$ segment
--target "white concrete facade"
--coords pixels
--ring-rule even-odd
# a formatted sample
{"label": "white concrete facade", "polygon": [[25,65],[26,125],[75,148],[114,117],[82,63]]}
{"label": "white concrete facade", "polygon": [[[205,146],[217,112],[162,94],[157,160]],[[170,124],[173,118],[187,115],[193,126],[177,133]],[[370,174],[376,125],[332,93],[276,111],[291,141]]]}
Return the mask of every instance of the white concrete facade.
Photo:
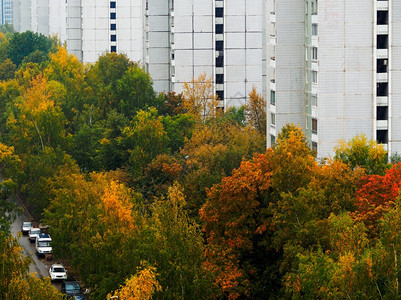
{"label": "white concrete facade", "polygon": [[0,0],[0,23],[1,25],[6,24],[13,24],[13,0]]}
{"label": "white concrete facade", "polygon": [[271,2],[269,6],[271,17],[267,25],[267,30],[272,38],[266,42],[267,56],[272,58],[267,71],[267,80],[271,81],[269,90],[273,93],[274,103],[268,105],[268,115],[272,117],[268,122],[269,145],[287,121],[302,126],[311,145],[317,149],[319,157],[332,156],[334,148],[340,139],[348,140],[361,133],[381,143],[389,150],[389,154],[401,153],[401,131],[397,130],[401,125],[401,61],[392,58],[401,54],[401,0],[384,1],[380,0],[360,1],[332,0],[289,0],[284,4],[277,0]]}
{"label": "white concrete facade", "polygon": [[238,106],[246,103],[249,92],[255,87],[259,92],[266,91],[265,75],[264,26],[264,0],[141,0],[68,0],[13,0],[18,2],[18,9],[15,13],[16,18],[15,27],[18,31],[30,30],[48,35],[57,33],[62,41],[66,41],[68,51],[76,55],[81,61],[92,63],[106,51],[124,53],[132,60],[144,65],[154,81],[155,91],[169,91],[182,92],[183,82],[188,82],[205,72],[216,83],[216,92],[223,101],[222,106]]}

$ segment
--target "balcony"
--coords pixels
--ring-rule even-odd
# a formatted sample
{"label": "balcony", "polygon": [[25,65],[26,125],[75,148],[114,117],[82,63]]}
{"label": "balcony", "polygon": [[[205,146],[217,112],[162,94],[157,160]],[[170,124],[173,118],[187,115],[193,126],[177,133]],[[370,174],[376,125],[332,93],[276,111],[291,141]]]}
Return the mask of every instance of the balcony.
{"label": "balcony", "polygon": [[276,45],[276,36],[274,35],[270,35],[270,44],[274,46]]}
{"label": "balcony", "polygon": [[274,68],[276,68],[276,64],[275,57],[270,57],[270,66]]}
{"label": "balcony", "polygon": [[387,59],[388,57],[388,49],[377,49],[376,56],[379,59]]}
{"label": "balcony", "polygon": [[387,34],[389,33],[388,29],[388,25],[377,25],[377,34]]}
{"label": "balcony", "polygon": [[270,12],[270,21],[271,23],[275,23],[276,21],[276,17],[275,12]]}
{"label": "balcony", "polygon": [[378,130],[388,130],[388,120],[378,120],[376,121],[377,129]]}
{"label": "balcony", "polygon": [[389,6],[388,1],[376,1],[376,4],[377,10],[388,10]]}
{"label": "balcony", "polygon": [[376,82],[388,82],[388,74],[386,73],[376,73]]}
{"label": "balcony", "polygon": [[376,100],[376,105],[379,106],[388,106],[388,98],[387,96],[383,96],[381,97],[377,97]]}
{"label": "balcony", "polygon": [[276,91],[276,86],[275,79],[271,79],[273,80],[270,80],[270,90],[275,91]]}

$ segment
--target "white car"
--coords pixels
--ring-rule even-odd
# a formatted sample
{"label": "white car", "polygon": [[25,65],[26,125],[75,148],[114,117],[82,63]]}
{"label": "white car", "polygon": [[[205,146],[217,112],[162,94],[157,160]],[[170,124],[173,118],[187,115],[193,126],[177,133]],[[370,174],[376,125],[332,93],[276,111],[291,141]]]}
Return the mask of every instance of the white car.
{"label": "white car", "polygon": [[27,235],[28,234],[30,229],[33,228],[32,222],[23,222],[21,226],[21,231],[23,235]]}
{"label": "white car", "polygon": [[35,242],[38,237],[41,233],[41,229],[39,228],[32,228],[29,230],[29,234],[28,234],[30,242],[33,243]]}
{"label": "white car", "polygon": [[52,253],[52,248],[51,244],[52,240],[49,234],[45,234],[41,233],[36,239],[35,247],[37,254],[39,257],[43,257]]}
{"label": "white car", "polygon": [[66,280],[67,278],[67,272],[63,265],[61,264],[53,264],[49,269],[49,274],[52,281],[57,280]]}

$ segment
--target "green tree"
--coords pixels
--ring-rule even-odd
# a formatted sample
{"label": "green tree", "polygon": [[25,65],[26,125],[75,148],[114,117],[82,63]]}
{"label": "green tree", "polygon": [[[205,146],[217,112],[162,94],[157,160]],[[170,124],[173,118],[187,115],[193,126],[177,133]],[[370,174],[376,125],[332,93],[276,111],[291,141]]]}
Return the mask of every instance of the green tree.
{"label": "green tree", "polygon": [[366,136],[362,134],[363,135],[356,136],[351,140],[346,143],[345,141],[340,141],[340,145],[335,148],[335,155],[334,159],[343,161],[344,163],[349,164],[351,168],[361,167],[365,169],[367,174],[375,174],[384,175],[385,171],[388,167],[387,160],[387,153],[384,149],[382,145],[373,140],[368,140]]}
{"label": "green tree", "polygon": [[10,38],[7,53],[12,62],[19,67],[24,59],[26,57],[37,50],[48,53],[56,48],[57,42],[41,34],[31,32],[30,30],[22,33],[15,32]]}

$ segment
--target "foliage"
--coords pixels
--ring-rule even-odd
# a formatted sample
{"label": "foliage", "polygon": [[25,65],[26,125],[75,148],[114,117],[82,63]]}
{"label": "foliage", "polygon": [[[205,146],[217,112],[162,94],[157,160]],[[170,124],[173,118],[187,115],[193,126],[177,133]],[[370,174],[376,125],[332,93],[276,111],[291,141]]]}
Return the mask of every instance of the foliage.
{"label": "foliage", "polygon": [[22,247],[18,244],[17,239],[1,231],[0,232],[0,253],[3,253],[0,257],[0,278],[2,279],[0,282],[0,298],[5,300],[24,299],[29,299],[38,300],[46,298],[47,299],[63,299],[61,293],[54,287],[50,283],[50,278],[42,279],[36,278],[34,274],[28,274],[30,258],[24,256]]}
{"label": "foliage", "polygon": [[7,51],[8,56],[15,65],[20,66],[24,58],[28,56],[37,50],[42,51],[45,53],[49,53],[50,51],[54,50],[57,45],[56,41],[46,37],[42,34],[34,33],[30,31],[28,31],[21,33],[16,32],[9,38],[9,45]]}
{"label": "foliage", "polygon": [[217,107],[219,103],[217,96],[214,92],[214,88],[211,77],[207,78],[206,73],[201,73],[197,79],[193,78],[191,82],[185,82],[184,85],[183,97],[184,99],[183,106],[189,113],[193,114],[195,118],[204,122],[208,119],[216,117],[217,111]]}
{"label": "foliage", "polygon": [[361,167],[365,169],[368,174],[375,174],[384,175],[385,170],[388,168],[387,159],[387,153],[382,146],[373,140],[368,141],[367,136],[363,135],[356,136],[351,140],[346,143],[345,141],[340,141],[340,145],[335,148],[335,155],[334,159],[343,161],[344,163],[349,164],[351,168]]}
{"label": "foliage", "polygon": [[245,106],[246,113],[248,122],[262,134],[266,137],[266,128],[267,124],[266,113],[266,106],[267,104],[265,100],[262,95],[258,94],[255,87],[253,87],[249,95],[249,102]]}
{"label": "foliage", "polygon": [[145,262],[142,263],[143,270],[138,270],[137,275],[132,275],[131,278],[127,279],[124,286],[121,286],[121,288],[113,293],[113,295],[109,294],[107,299],[111,299],[113,297],[117,297],[122,299],[131,300],[147,300],[152,299],[152,295],[156,292],[161,290],[161,287],[156,278],[156,268],[151,266],[146,266]]}

